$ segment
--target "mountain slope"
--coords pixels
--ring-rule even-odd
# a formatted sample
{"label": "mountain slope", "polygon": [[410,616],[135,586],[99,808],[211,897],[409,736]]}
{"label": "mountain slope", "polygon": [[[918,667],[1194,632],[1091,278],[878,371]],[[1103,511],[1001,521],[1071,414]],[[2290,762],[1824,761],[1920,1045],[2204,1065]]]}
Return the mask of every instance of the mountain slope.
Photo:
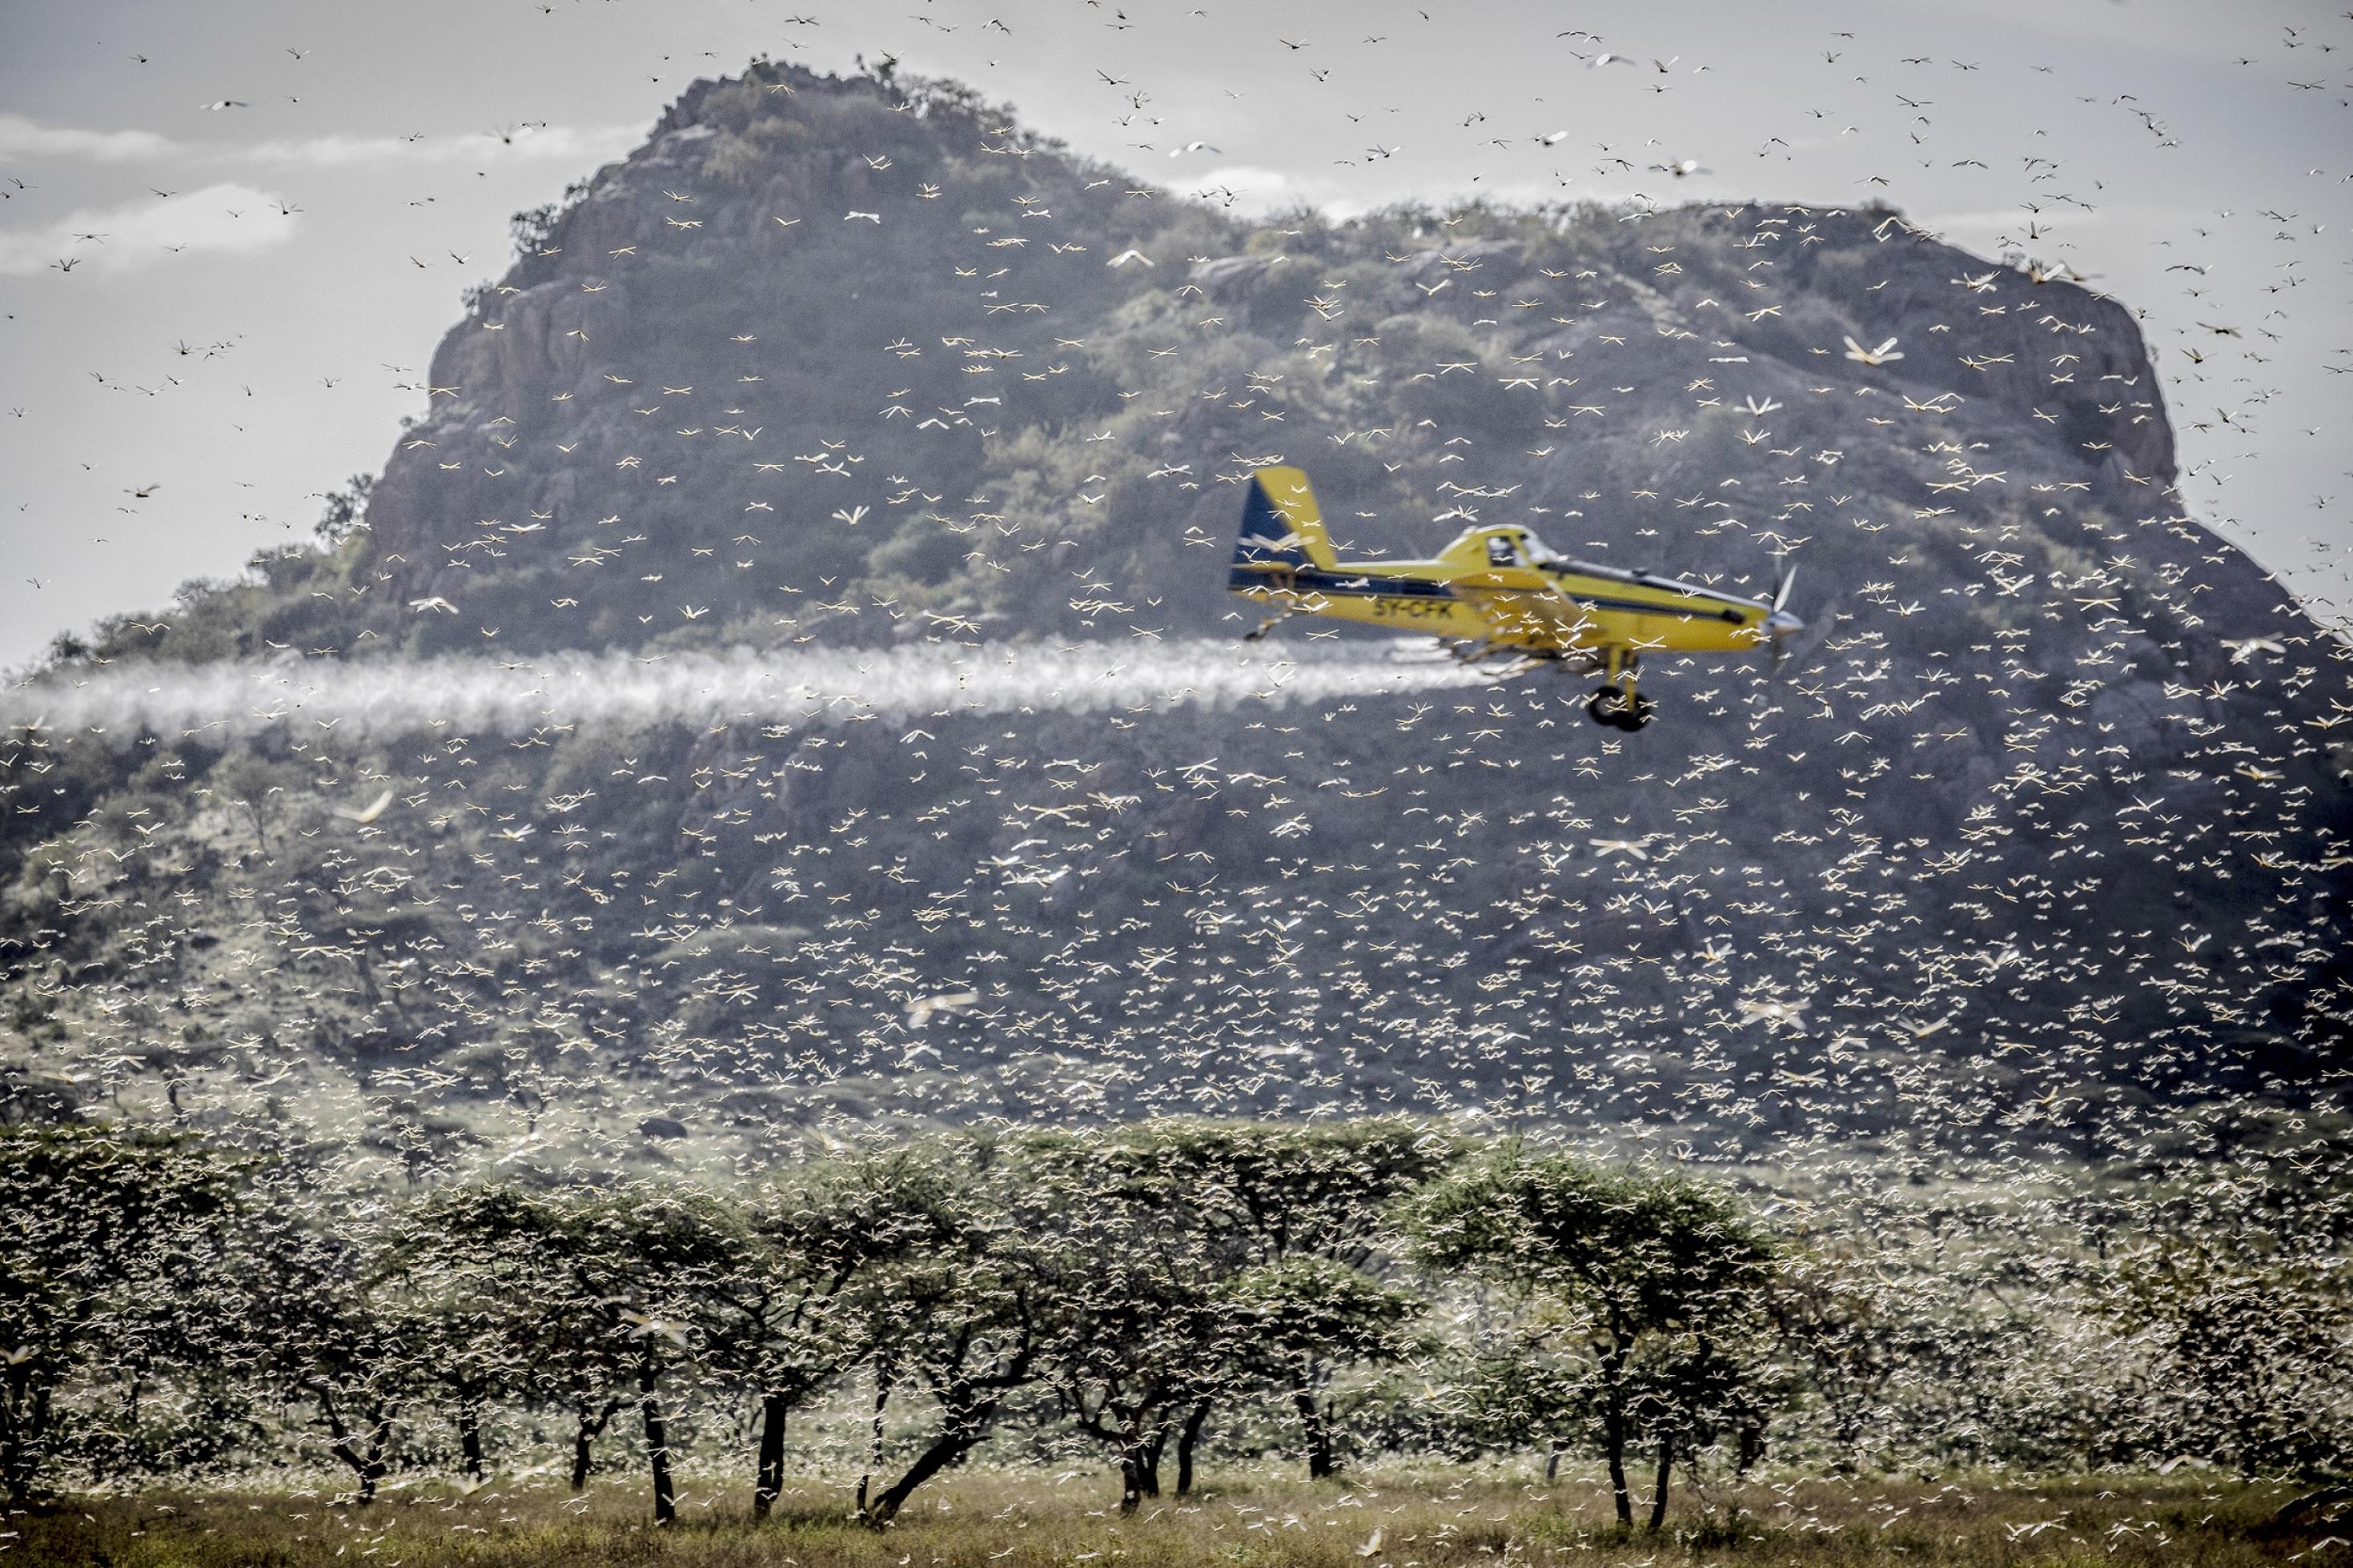
{"label": "mountain slope", "polygon": [[[2343,651],[2246,559],[2179,510],[2166,411],[2130,312],[2069,282],[1967,257],[1881,211],[1409,212],[1249,226],[1071,158],[955,87],[760,68],[689,91],[639,151],[519,225],[525,253],[441,342],[426,415],[403,433],[355,527],[79,656],[142,670],[295,658],[445,679],[449,658],[529,665],[574,649],[673,660],[747,649],[788,674],[812,649],[870,649],[890,680],[922,659],[1027,660],[1074,645],[1176,688],[1256,617],[1221,591],[1241,482],[1257,464],[1302,463],[1354,550],[1424,553],[1470,521],[1527,521],[1561,551],[1762,590],[1791,562],[1809,628],[1778,682],[1749,662],[1671,661],[1644,672],[1663,719],[1631,738],[1586,726],[1574,679],[1314,702],[1091,703],[1043,677],[1028,712],[873,708],[812,723],[754,711],[624,728],[565,717],[476,730],[458,705],[413,723],[159,725],[143,736],[20,731],[5,756],[9,1037],[27,1106],[90,1098],[220,1121],[286,1121],[408,1161],[744,1158],[812,1120],[1417,1108],[1671,1128],[1700,1148],[1799,1147],[1831,1135],[2123,1151],[2190,1104],[2308,1103],[2343,1060],[2348,973]],[[1388,646],[1293,626],[1277,637],[1362,663]],[[394,801],[364,825],[333,814],[390,788]]]}

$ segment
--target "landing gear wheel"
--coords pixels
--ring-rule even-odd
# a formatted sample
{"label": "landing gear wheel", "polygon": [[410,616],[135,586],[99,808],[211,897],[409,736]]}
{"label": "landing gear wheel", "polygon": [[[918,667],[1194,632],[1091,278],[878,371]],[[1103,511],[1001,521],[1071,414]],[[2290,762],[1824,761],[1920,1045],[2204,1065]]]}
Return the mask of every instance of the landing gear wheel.
{"label": "landing gear wheel", "polygon": [[1631,732],[1646,726],[1655,714],[1656,705],[1654,700],[1638,692],[1630,693],[1612,686],[1598,689],[1585,704],[1588,716],[1597,723]]}

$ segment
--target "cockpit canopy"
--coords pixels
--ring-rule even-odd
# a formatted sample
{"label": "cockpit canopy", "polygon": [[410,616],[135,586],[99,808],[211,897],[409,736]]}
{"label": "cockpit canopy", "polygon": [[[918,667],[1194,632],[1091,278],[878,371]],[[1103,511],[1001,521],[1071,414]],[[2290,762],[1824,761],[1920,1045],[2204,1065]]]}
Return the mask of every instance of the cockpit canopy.
{"label": "cockpit canopy", "polygon": [[1494,568],[1523,566],[1538,568],[1556,574],[1570,574],[1721,598],[1736,597],[1648,571],[1575,559],[1556,552],[1531,529],[1515,525],[1509,528],[1498,528],[1485,534],[1489,565]]}
{"label": "cockpit canopy", "polygon": [[1516,527],[1487,533],[1488,560],[1491,566],[1556,566],[1567,564],[1530,530]]}

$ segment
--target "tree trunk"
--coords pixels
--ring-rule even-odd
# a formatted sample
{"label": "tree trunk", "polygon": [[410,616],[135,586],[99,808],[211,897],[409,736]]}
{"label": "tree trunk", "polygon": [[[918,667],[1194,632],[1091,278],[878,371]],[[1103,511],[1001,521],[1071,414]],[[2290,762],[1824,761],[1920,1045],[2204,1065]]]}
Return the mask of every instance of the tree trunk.
{"label": "tree trunk", "polygon": [[375,1423],[365,1452],[359,1450],[330,1393],[322,1386],[314,1386],[311,1391],[330,1427],[330,1451],[354,1471],[358,1480],[355,1505],[364,1507],[374,1500],[377,1480],[388,1471],[382,1458],[390,1441],[396,1411],[386,1412]]}
{"label": "tree trunk", "polygon": [[1314,1392],[1303,1376],[1294,1380],[1293,1392],[1294,1404],[1302,1420],[1305,1437],[1310,1479],[1322,1479],[1334,1475],[1336,1469],[1326,1414],[1317,1404]]}
{"label": "tree trunk", "polygon": [[1176,1495],[1181,1498],[1190,1495],[1195,1479],[1195,1457],[1198,1439],[1212,1403],[1205,1397],[1195,1404],[1178,1435]]}
{"label": "tree trunk", "polygon": [[592,1417],[586,1407],[578,1407],[570,1483],[571,1490],[576,1493],[584,1489],[592,1468],[594,1440],[599,1436],[619,1407],[618,1400],[608,1400],[600,1413]]}
{"label": "tree trunk", "polygon": [[1750,1471],[1766,1455],[1767,1445],[1766,1425],[1761,1421],[1753,1420],[1742,1425],[1738,1434],[1738,1452],[1736,1479],[1745,1481]]}
{"label": "tree trunk", "polygon": [[479,1403],[469,1400],[459,1408],[457,1424],[460,1443],[463,1473],[471,1480],[479,1482],[483,1479],[485,1469],[480,1431],[480,1412]]}
{"label": "tree trunk", "polygon": [[1556,1442],[1548,1449],[1545,1470],[1545,1479],[1547,1484],[1556,1480],[1559,1465],[1564,1449]]}
{"label": "tree trunk", "polygon": [[1145,1498],[1159,1496],[1158,1468],[1168,1430],[1165,1421],[1147,1432],[1144,1425],[1145,1415],[1141,1412],[1123,1427],[1121,1449],[1122,1497],[1119,1510],[1122,1517],[1133,1517]]}
{"label": "tree trunk", "polygon": [[1630,1527],[1632,1521],[1630,1495],[1624,1465],[1622,1447],[1622,1435],[1605,1432],[1608,1473],[1611,1483],[1616,1513],[1620,1525]]}
{"label": "tree trunk", "polygon": [[1602,1432],[1604,1451],[1618,1521],[1623,1526],[1631,1527],[1632,1510],[1624,1462],[1627,1423],[1620,1377],[1624,1357],[1622,1341],[1614,1340],[1598,1348],[1603,1387]]}
{"label": "tree trunk", "polygon": [[884,1438],[885,1410],[892,1387],[892,1372],[886,1363],[877,1367],[874,1402],[869,1457],[856,1491],[856,1516],[864,1522],[878,1522],[870,1516],[869,1503],[870,1487],[881,1460]]}
{"label": "tree trunk", "polygon": [[958,1462],[987,1437],[997,1404],[992,1400],[971,1409],[963,1418],[952,1417],[946,1429],[904,1474],[868,1510],[861,1510],[866,1522],[878,1528],[891,1524],[913,1491],[939,1472]]}
{"label": "tree trunk", "polygon": [[1131,1445],[1123,1447],[1121,1458],[1122,1494],[1118,1511],[1122,1518],[1131,1517],[1139,1510],[1143,1493],[1143,1458],[1140,1446]]}
{"label": "tree trunk", "polygon": [[35,1495],[37,1479],[45,1452],[51,1409],[51,1387],[45,1377],[36,1384],[36,1358],[28,1358],[8,1371],[5,1401],[0,1401],[0,1481],[5,1481],[7,1501],[12,1507],[23,1504]]}
{"label": "tree trunk", "polygon": [[765,1520],[781,1491],[785,1430],[790,1403],[783,1393],[770,1391],[763,1395],[754,1506],[754,1520]]}
{"label": "tree trunk", "polygon": [[1165,1421],[1154,1430],[1150,1439],[1141,1449],[1141,1477],[1143,1492],[1145,1497],[1155,1499],[1161,1495],[1160,1468],[1168,1436],[1168,1426]]}
{"label": "tree trunk", "polygon": [[1648,1530],[1653,1534],[1662,1528],[1667,1510],[1673,1450],[1672,1438],[1663,1437],[1660,1440],[1654,1495]]}
{"label": "tree trunk", "polygon": [[666,1431],[656,1388],[656,1370],[649,1360],[641,1366],[639,1377],[642,1419],[651,1474],[655,1522],[659,1528],[675,1522],[674,1486],[666,1440]]}

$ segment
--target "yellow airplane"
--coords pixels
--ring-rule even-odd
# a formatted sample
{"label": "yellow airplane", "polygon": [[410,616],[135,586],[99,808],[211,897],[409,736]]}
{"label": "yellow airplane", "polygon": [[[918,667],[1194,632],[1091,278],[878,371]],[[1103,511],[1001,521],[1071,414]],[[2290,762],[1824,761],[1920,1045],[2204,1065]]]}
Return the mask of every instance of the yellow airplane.
{"label": "yellow airplane", "polygon": [[1291,614],[1315,615],[1437,636],[1467,663],[1510,658],[1514,675],[1548,663],[1576,673],[1603,672],[1608,680],[1586,703],[1594,721],[1631,731],[1651,721],[1656,704],[1635,685],[1639,660],[1645,652],[1739,652],[1769,646],[1778,661],[1783,641],[1804,624],[1786,608],[1795,573],[1785,573],[1769,601],[1740,596],[1641,572],[1557,558],[1526,528],[1513,523],[1469,528],[1432,560],[1341,563],[1334,550],[1305,474],[1294,467],[1269,467],[1251,477],[1229,576],[1229,589],[1276,608],[1248,637],[1254,641]]}

